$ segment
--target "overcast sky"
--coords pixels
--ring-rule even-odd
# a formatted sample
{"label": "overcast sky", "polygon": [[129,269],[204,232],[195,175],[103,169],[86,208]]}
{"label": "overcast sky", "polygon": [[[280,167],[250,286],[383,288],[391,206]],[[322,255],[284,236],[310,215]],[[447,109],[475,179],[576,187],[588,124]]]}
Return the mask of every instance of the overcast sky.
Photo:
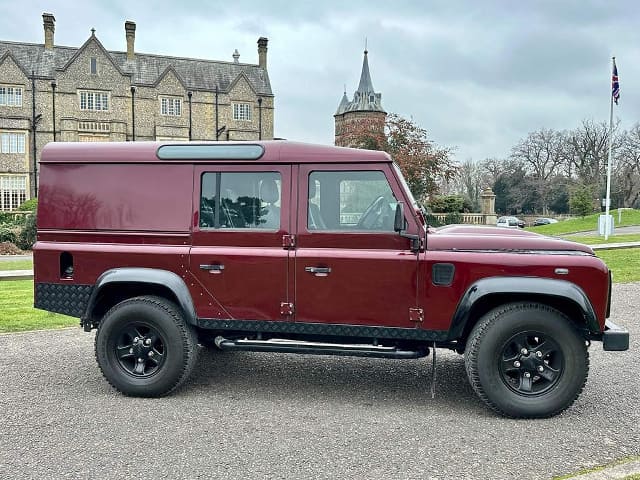
{"label": "overcast sky", "polygon": [[266,0],[198,1],[87,0],[83,2],[26,0],[3,10],[0,20],[0,39],[43,44],[42,12],[50,12],[56,16],[55,44],[80,47],[93,29],[107,50],[126,51],[124,21],[136,21],[136,48],[138,52],[231,61],[234,49],[239,49],[241,62],[257,63],[257,38],[268,36],[268,69],[276,102],[275,135],[286,139],[333,144],[334,115],[345,85],[350,98],[357,87],[361,70],[365,36],[368,40],[370,70],[375,91],[382,93],[382,105],[387,110],[415,120],[438,145],[455,147],[457,160],[505,157],[517,141],[539,128],[572,129],[586,118],[608,122],[611,79],[611,56],[616,55],[621,87],[621,102],[613,111],[626,129],[640,119],[640,3],[634,0],[602,1],[417,1],[270,1]]}

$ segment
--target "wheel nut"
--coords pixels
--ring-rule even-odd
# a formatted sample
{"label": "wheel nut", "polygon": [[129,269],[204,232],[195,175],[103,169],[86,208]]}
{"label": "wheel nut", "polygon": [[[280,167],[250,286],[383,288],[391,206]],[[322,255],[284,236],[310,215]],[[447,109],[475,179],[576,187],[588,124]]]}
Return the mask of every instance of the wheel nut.
{"label": "wheel nut", "polygon": [[151,339],[147,339],[144,341],[145,345],[150,345],[151,343]]}
{"label": "wheel nut", "polygon": [[142,358],[138,358],[138,362],[143,363],[144,361],[144,359]]}
{"label": "wheel nut", "polygon": [[544,367],[542,366],[538,366],[538,370],[539,372],[543,372],[544,371]]}
{"label": "wheel nut", "polygon": [[135,337],[133,341],[135,343],[137,343],[139,339],[138,337]]}
{"label": "wheel nut", "polygon": [[526,348],[522,348],[521,351],[521,352],[523,355],[527,355],[528,354],[528,350]]}
{"label": "wheel nut", "polygon": [[130,354],[133,354],[133,348],[130,348],[129,351]]}
{"label": "wheel nut", "polygon": [[514,367],[518,368],[522,365],[521,364],[518,360],[515,360],[513,366],[514,364]]}
{"label": "wheel nut", "polygon": [[153,351],[149,351],[148,354],[149,357],[153,357],[154,356],[154,352]]}
{"label": "wheel nut", "polygon": [[529,372],[525,372],[524,375],[525,378],[530,378],[531,374]]}
{"label": "wheel nut", "polygon": [[541,351],[537,351],[536,354],[537,357],[540,358],[543,356]]}

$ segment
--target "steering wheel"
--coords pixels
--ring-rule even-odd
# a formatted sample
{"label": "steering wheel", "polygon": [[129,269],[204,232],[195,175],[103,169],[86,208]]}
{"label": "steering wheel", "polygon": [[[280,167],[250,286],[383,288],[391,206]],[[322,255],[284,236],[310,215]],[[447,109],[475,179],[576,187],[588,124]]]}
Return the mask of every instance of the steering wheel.
{"label": "steering wheel", "polygon": [[357,229],[371,229],[375,228],[376,224],[385,211],[384,207],[386,203],[384,196],[379,196],[369,205],[360,218],[356,226]]}

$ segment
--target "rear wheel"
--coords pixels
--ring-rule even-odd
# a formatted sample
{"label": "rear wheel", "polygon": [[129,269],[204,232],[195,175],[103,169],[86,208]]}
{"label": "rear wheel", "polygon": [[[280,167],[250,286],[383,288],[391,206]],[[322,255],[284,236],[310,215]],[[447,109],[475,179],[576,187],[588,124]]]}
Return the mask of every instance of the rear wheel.
{"label": "rear wheel", "polygon": [[144,296],[125,300],[110,309],[100,323],[95,340],[95,353],[98,364],[104,376],[110,384],[125,395],[145,397],[155,397],[165,395],[177,388],[189,375],[196,361],[197,355],[197,339],[194,329],[186,323],[178,309],[173,303],[158,297]]}
{"label": "rear wheel", "polygon": [[465,364],[470,383],[480,398],[490,407],[499,413],[513,418],[541,418],[553,416],[568,408],[580,394],[586,382],[589,364],[588,352],[584,340],[564,314],[548,306],[534,303],[515,303],[502,306],[488,313],[476,324],[469,337],[465,354]]}

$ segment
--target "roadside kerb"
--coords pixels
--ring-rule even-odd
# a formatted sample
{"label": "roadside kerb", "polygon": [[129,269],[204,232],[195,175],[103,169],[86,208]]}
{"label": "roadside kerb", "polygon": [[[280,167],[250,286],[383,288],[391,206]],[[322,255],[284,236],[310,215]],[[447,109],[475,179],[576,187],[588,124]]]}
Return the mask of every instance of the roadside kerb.
{"label": "roadside kerb", "polygon": [[573,476],[567,476],[559,477],[565,480],[622,480],[630,476],[636,475],[640,474],[640,459],[636,459],[634,460],[626,461],[608,466],[598,470]]}
{"label": "roadside kerb", "polygon": [[608,244],[590,245],[593,250],[611,250],[629,248],[636,248],[640,247],[640,242],[628,242],[624,243],[614,243]]}
{"label": "roadside kerb", "polygon": [[34,275],[33,270],[8,270],[6,271],[0,271],[0,281],[9,280],[32,280]]}

